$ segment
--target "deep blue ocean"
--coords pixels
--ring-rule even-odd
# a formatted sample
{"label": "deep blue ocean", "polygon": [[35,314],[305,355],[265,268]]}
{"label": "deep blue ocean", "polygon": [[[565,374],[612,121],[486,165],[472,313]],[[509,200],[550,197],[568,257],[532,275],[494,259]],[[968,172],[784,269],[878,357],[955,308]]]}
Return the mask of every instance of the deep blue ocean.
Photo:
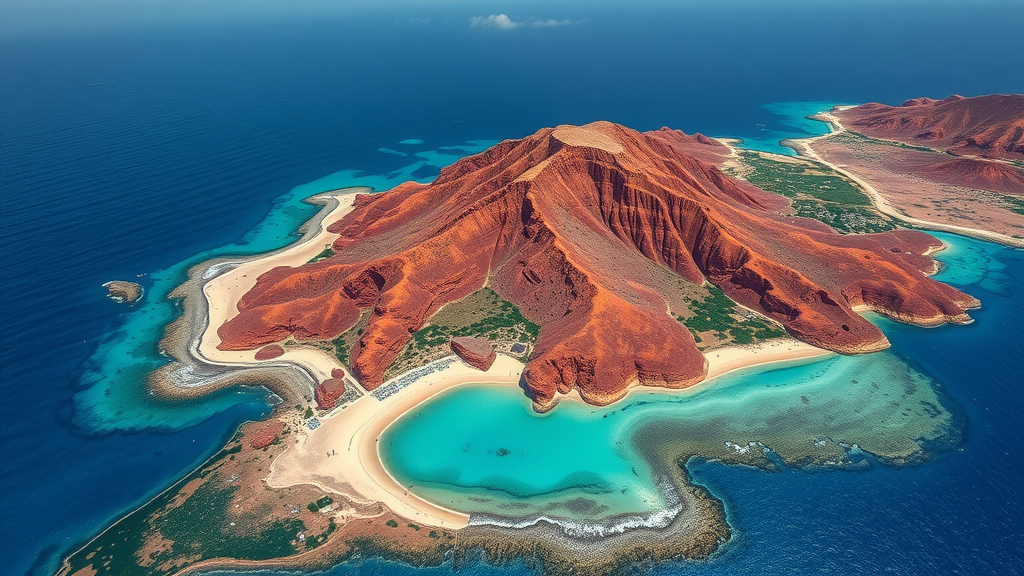
{"label": "deep blue ocean", "polygon": [[[775,5],[735,0],[635,6],[572,2],[355,4],[348,9],[309,4],[299,15],[267,9],[257,18],[205,17],[206,3],[190,3],[170,17],[113,17],[117,2],[41,3],[55,10],[32,19],[15,9],[31,3],[0,5],[0,430],[0,574],[51,574],[65,554],[216,452],[242,421],[261,417],[270,409],[261,390],[231,390],[196,403],[165,403],[146,395],[141,376],[161,363],[155,340],[176,309],[162,295],[182,279],[188,265],[214,255],[260,252],[294,241],[293,229],[316,211],[298,201],[318,190],[361,182],[383,188],[409,178],[427,180],[460,155],[552,125],[606,119],[644,130],[665,126],[745,139],[751,147],[780,151],[778,140],[824,130],[801,117],[824,103],[899,102],[910,97],[1024,92],[1024,56],[1018,39],[1024,4],[1018,1],[901,3],[791,1]],[[1019,447],[1024,424],[1024,338],[1024,258],[1021,253],[967,241],[993,268],[993,279],[954,279],[985,303],[972,326],[921,330],[893,324],[886,329],[897,353],[937,380],[964,411],[968,428],[964,446],[920,467],[812,474],[794,471],[773,474],[714,464],[694,465],[695,477],[725,501],[737,536],[714,561],[700,564],[664,564],[658,574],[1024,574],[1024,456]],[[112,279],[139,280],[148,292],[133,309],[109,301],[99,284]],[[335,568],[334,574],[448,574],[451,568],[419,570],[378,561]],[[471,17],[500,13],[524,25],[508,30],[468,26]],[[467,567],[467,574],[519,574],[524,567]],[[570,22],[559,26],[532,26],[548,19]]]}

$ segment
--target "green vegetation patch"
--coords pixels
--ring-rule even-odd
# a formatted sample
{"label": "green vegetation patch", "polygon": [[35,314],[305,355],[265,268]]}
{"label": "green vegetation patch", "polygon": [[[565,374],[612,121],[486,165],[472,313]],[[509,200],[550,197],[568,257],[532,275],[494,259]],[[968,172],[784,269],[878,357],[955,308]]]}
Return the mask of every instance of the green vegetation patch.
{"label": "green vegetation patch", "polygon": [[776,157],[772,155],[750,151],[740,151],[740,157],[744,168],[731,170],[733,176],[740,177],[765,190],[783,195],[793,200],[792,205],[793,215],[821,221],[842,233],[871,233],[891,230],[897,227],[895,220],[875,210],[868,195],[846,177],[823,165],[802,159]]}
{"label": "green vegetation patch", "polygon": [[525,343],[529,351],[539,336],[540,326],[526,318],[514,304],[503,299],[490,288],[483,288],[456,302],[448,304],[431,319],[429,324],[413,334],[411,339],[398,357],[389,367],[384,376],[385,380],[403,372],[450,354],[449,342],[452,337],[463,336],[488,338],[492,344]]}
{"label": "green vegetation patch", "polygon": [[304,541],[304,543],[306,550],[311,550],[325,543],[329,537],[337,528],[334,518],[330,518],[328,526],[322,534],[307,536]]}
{"label": "green vegetation patch", "polygon": [[312,263],[320,261],[330,257],[335,254],[331,244],[325,244],[325,249],[306,263]]}
{"label": "green vegetation patch", "polygon": [[[177,489],[168,490],[117,523],[68,559],[70,574],[91,566],[100,574],[125,575],[160,575],[173,573],[196,561],[220,557],[260,560],[294,555],[298,543],[297,535],[306,529],[304,522],[296,518],[282,519],[267,523],[259,513],[232,514],[230,504],[239,487],[222,481],[217,472],[210,473],[208,467],[204,473],[197,472],[190,475],[179,484]],[[168,544],[142,557],[143,549],[154,536]],[[181,496],[181,489],[195,481],[202,481],[191,493]]]}
{"label": "green vegetation patch", "polygon": [[357,340],[362,333],[370,317],[370,311],[366,310],[361,312],[360,316],[354,325],[337,337],[331,343],[335,355],[343,365],[348,366],[350,359],[350,353]]}
{"label": "green vegetation patch", "polygon": [[1007,209],[1015,213],[1024,215],[1024,199],[1017,197],[1008,195],[1003,197],[1003,199],[1007,206]]}
{"label": "green vegetation patch", "polygon": [[[716,344],[732,343],[737,344],[748,344],[786,336],[786,332],[775,323],[762,316],[738,307],[718,286],[710,285],[707,296],[700,300],[692,300],[688,306],[693,315],[689,317],[677,316],[677,320],[688,328],[700,348],[709,348]],[[700,333],[711,333],[717,342],[709,342],[701,338]]]}

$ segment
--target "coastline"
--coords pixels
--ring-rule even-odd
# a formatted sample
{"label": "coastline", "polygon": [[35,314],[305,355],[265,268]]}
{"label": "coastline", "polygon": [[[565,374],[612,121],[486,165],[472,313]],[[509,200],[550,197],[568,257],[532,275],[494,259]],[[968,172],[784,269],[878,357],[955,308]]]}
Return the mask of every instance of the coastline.
{"label": "coastline", "polygon": [[[517,386],[525,364],[501,354],[485,373],[456,360],[444,369],[417,379],[382,401],[367,395],[327,415],[315,433],[308,434],[304,443],[292,447],[273,462],[267,482],[271,487],[280,488],[302,484],[311,484],[357,501],[377,501],[409,519],[445,528],[458,529],[469,524],[469,515],[433,503],[404,488],[389,472],[380,457],[379,440],[389,427],[422,404],[452,389],[462,386]],[[709,352],[709,376],[698,384],[680,389],[646,386],[632,386],[628,394],[647,393],[682,394],[697,392],[713,384],[716,378],[735,371],[758,366],[826,357],[835,353],[787,338],[756,346],[728,347]],[[583,402],[577,391],[558,398],[576,402]],[[330,450],[337,450],[337,456],[324,456]],[[434,363],[453,359],[448,357]]]}
{"label": "coastline", "polygon": [[[152,376],[154,388],[165,395],[192,397],[233,384],[264,384],[287,401],[312,402],[312,389],[342,364],[324,352],[310,347],[295,347],[273,361],[255,361],[255,351],[220,351],[216,328],[237,314],[237,301],[254,285],[260,274],[276,266],[299,266],[314,257],[336,238],[325,228],[350,212],[357,188],[322,193],[306,201],[325,205],[318,214],[303,226],[302,239],[269,255],[207,262],[190,270],[189,279],[171,294],[184,300],[185,313],[168,328],[161,347],[185,366],[169,365]],[[399,515],[426,524],[453,530],[468,526],[469,515],[434,504],[408,491],[386,470],[377,448],[381,436],[388,427],[423,403],[448,390],[467,384],[518,386],[524,364],[502,355],[486,373],[459,362],[450,362],[444,369],[418,378],[381,401],[360,388],[361,397],[322,416],[320,427],[314,431],[300,430],[300,442],[287,448],[271,465],[266,481],[271,488],[311,485],[360,503],[378,502]],[[790,338],[755,345],[731,346],[705,352],[708,371],[703,381],[683,389],[633,385],[626,393],[692,393],[712,385],[717,377],[742,369],[775,363],[815,359],[833,353]],[[583,402],[576,390],[558,397]],[[338,456],[324,456],[330,451]]]}
{"label": "coastline", "polygon": [[159,345],[162,354],[171,358],[172,362],[150,374],[147,385],[152,392],[171,399],[190,399],[235,385],[264,386],[288,402],[311,403],[314,388],[333,367],[326,354],[318,355],[307,350],[299,350],[273,361],[255,362],[255,351],[231,353],[216,350],[216,320],[232,316],[228,306],[236,311],[237,300],[244,294],[229,286],[224,296],[209,293],[208,283],[219,278],[219,285],[234,280],[237,288],[248,282],[247,273],[253,272],[252,284],[267,264],[280,265],[298,261],[311,253],[314,257],[323,247],[319,244],[332,235],[326,232],[326,227],[347,213],[356,194],[370,192],[367,187],[353,187],[320,193],[304,200],[307,204],[322,205],[322,209],[297,230],[302,235],[296,242],[272,252],[241,258],[219,258],[196,265],[188,271],[188,279],[169,293],[169,298],[181,301],[182,314],[167,326]]}

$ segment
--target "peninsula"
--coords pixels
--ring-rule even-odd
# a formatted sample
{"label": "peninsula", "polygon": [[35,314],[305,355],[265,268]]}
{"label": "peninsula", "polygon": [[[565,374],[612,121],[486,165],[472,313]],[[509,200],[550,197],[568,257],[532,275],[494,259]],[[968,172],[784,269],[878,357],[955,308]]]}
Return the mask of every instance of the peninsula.
{"label": "peninsula", "polygon": [[823,136],[791,143],[804,156],[836,170],[855,181],[859,187],[868,193],[880,211],[911,226],[949,231],[1017,247],[1024,247],[1024,95],[991,95],[967,98],[952,96],[943,100],[925,98],[911,99],[899,106],[871,104],[842,108],[820,115],[820,119],[831,124],[834,130]]}
{"label": "peninsula", "polygon": [[[561,401],[609,405],[641,390],[673,394],[742,367],[828,355],[871,353],[889,346],[883,333],[859,313],[870,311],[923,327],[966,322],[979,300],[928,277],[938,269],[932,255],[943,243],[922,232],[897,227],[872,205],[854,207],[860,219],[800,213],[809,202],[844,203],[804,187],[796,196],[754,185],[766,162],[809,162],[750,158],[716,140],[667,129],[642,133],[606,121],[546,129],[519,140],[508,140],[444,169],[431,184],[405,183],[389,191],[339,190],[310,199],[325,206],[304,228],[304,240],[277,252],[250,259],[221,260],[198,265],[173,296],[183,298],[183,316],[171,326],[161,347],[176,361],[151,376],[151,387],[164,395],[190,397],[237,383],[267,386],[283,399],[269,420],[246,423],[222,451],[156,498],[106,530],[67,559],[61,574],[173,574],[231,568],[325,567],[351,557],[384,556],[418,565],[464,561],[480,550],[495,563],[525,557],[552,573],[606,573],[630,563],[708,557],[731,537],[723,504],[692,481],[671,443],[649,452],[668,508],[652,514],[570,529],[535,518],[519,523],[492,523],[422,497],[398,481],[380,458],[380,439],[391,424],[440,393],[465,384],[521,387],[537,412],[550,411]],[[933,423],[898,449],[876,455],[894,462],[921,461],[915,440],[938,431]],[[728,442],[710,449],[723,461],[773,467]],[[927,386],[919,386],[913,403],[931,406],[924,422],[951,420]],[[792,462],[849,465],[836,445],[823,456],[792,452]]]}

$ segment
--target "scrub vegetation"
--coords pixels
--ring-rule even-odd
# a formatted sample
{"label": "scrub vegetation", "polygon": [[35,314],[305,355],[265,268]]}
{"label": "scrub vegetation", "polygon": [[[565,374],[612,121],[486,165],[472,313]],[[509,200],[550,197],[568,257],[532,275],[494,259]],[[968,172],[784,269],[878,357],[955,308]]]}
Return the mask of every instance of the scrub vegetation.
{"label": "scrub vegetation", "polygon": [[709,285],[707,295],[702,299],[691,300],[688,307],[692,315],[685,317],[681,315],[675,318],[690,330],[699,348],[703,350],[727,344],[749,344],[786,336],[786,332],[779,326],[765,317],[739,307],[717,286]]}
{"label": "scrub vegetation", "polygon": [[324,250],[314,257],[306,263],[311,263],[320,261],[330,257],[335,254],[331,244],[326,244]]}
{"label": "scrub vegetation", "polygon": [[[527,357],[539,334],[540,326],[526,318],[514,304],[502,298],[490,288],[483,288],[456,302],[448,304],[434,315],[428,324],[414,334],[401,353],[384,374],[385,380],[406,371],[450,354],[449,342],[452,337],[463,336],[488,338],[498,351],[521,357]],[[519,354],[511,353],[509,348],[516,343],[526,344],[526,349]]]}
{"label": "scrub vegetation", "polygon": [[871,233],[897,229],[897,223],[890,217],[879,212],[873,207],[869,197],[857,186],[842,175],[825,166],[808,160],[751,151],[740,151],[741,167],[729,169],[731,175],[742,178],[765,190],[783,195],[792,200],[792,215],[815,219],[827,224],[841,233]]}

